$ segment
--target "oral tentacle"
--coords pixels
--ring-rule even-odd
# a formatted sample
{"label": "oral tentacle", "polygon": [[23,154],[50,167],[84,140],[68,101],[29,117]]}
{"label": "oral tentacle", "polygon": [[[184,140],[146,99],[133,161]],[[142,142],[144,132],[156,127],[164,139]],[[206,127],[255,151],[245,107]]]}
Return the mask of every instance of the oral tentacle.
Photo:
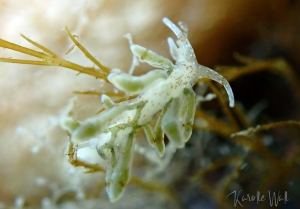
{"label": "oral tentacle", "polygon": [[229,83],[224,77],[215,71],[207,67],[203,66],[199,64],[198,67],[201,72],[201,74],[200,72],[201,77],[209,78],[221,84],[225,89],[228,95],[229,99],[229,105],[230,107],[234,107],[234,97],[233,92]]}

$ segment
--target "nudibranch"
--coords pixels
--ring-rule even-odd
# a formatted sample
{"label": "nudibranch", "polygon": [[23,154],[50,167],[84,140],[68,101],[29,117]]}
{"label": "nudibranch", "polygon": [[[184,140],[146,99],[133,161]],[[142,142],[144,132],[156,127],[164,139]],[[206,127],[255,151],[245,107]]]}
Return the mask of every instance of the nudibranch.
{"label": "nudibranch", "polygon": [[[120,70],[112,70],[107,78],[117,89],[123,91],[128,95],[138,95],[134,98],[120,103],[114,103],[111,98],[104,94],[100,97],[105,109],[99,114],[80,122],[73,117],[73,111],[75,104],[75,99],[72,100],[61,117],[60,123],[63,129],[67,130],[71,135],[72,142],[81,142],[97,138],[96,148],[100,156],[107,161],[106,175],[105,179],[107,192],[110,199],[113,202],[119,199],[122,195],[126,185],[130,179],[131,167],[134,152],[135,140],[135,134],[138,129],[142,128],[150,145],[155,148],[159,156],[163,156],[165,152],[164,134],[169,140],[168,146],[173,146],[176,148],[182,148],[189,139],[192,133],[196,106],[196,95],[192,88],[200,78],[209,78],[223,85],[229,97],[229,106],[234,107],[234,98],[232,90],[227,80],[222,76],[213,70],[198,63],[193,49],[187,37],[187,28],[185,24],[181,23],[178,27],[167,18],[163,18],[163,22],[173,31],[177,38],[176,42],[170,37],[167,39],[171,55],[175,61],[175,63],[142,46],[134,44],[130,40],[130,48],[132,52],[141,62],[145,62],[154,67],[155,69],[141,76],[132,76]],[[150,124],[156,114],[158,118],[154,129]]]}

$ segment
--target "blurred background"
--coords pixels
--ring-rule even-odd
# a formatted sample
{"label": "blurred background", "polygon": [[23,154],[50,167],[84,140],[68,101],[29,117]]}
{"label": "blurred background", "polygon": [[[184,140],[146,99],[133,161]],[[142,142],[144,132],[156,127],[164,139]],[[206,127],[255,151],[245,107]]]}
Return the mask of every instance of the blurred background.
{"label": "blurred background", "polygon": [[[293,70],[295,77],[299,76],[300,58],[300,0],[230,0],[189,0],[185,1],[173,0],[118,1],[92,0],[39,1],[35,0],[20,1],[0,0],[0,38],[27,47],[34,48],[19,35],[21,33],[53,51],[64,58],[86,66],[94,66],[78,49],[74,49],[70,54],[64,55],[73,44],[63,29],[65,25],[92,54],[105,65],[128,70],[132,59],[127,40],[122,36],[128,33],[132,34],[134,42],[170,58],[166,38],[174,35],[162,22],[162,17],[167,17],[174,22],[184,21],[189,27],[188,36],[193,47],[199,63],[212,68],[216,66],[242,66],[233,56],[234,52],[257,59],[284,58]],[[233,152],[243,152],[244,148],[208,132],[196,131],[187,147],[176,154],[170,165],[157,179],[167,183],[177,196],[178,202],[172,202],[159,193],[136,186],[129,185],[123,197],[116,203],[110,203],[104,190],[103,173],[85,174],[84,169],[72,167],[66,159],[68,136],[57,124],[60,114],[76,90],[99,90],[102,85],[100,81],[92,77],[80,74],[70,69],[0,63],[0,208],[192,208],[235,208],[232,197],[219,197],[212,191],[208,191],[190,179],[203,166],[203,160],[211,162],[223,156]],[[299,96],[297,91],[282,74],[264,71],[239,77],[231,82],[236,99],[245,113],[251,117],[253,108],[259,112],[253,121],[254,125],[286,120],[299,120]],[[269,150],[278,157],[287,159],[291,155],[295,155],[295,169],[299,173],[299,127],[280,127],[262,135]],[[235,187],[256,195],[260,180],[276,174],[277,170],[263,171],[268,163],[259,155],[254,153],[247,156],[245,167],[240,177],[236,175]],[[294,176],[287,169],[286,176],[279,175],[265,190],[278,191],[282,184],[288,185],[282,192],[287,191],[289,200],[286,204],[282,201],[278,208],[300,208],[299,176]],[[81,105],[79,117],[85,118],[94,114],[101,106],[99,97],[79,95]],[[201,180],[215,183],[226,173],[227,169],[218,169]],[[0,48],[0,57],[29,58],[23,55]],[[244,208],[270,208],[269,203],[256,204],[256,202],[244,201]],[[134,164],[136,175],[144,171],[138,169],[146,169],[145,162],[138,161]],[[91,153],[86,158],[91,163],[99,163],[97,153]],[[143,64],[135,74],[141,74],[152,68]],[[217,108],[212,102],[214,116],[218,116]],[[209,110],[209,105],[204,107]]]}

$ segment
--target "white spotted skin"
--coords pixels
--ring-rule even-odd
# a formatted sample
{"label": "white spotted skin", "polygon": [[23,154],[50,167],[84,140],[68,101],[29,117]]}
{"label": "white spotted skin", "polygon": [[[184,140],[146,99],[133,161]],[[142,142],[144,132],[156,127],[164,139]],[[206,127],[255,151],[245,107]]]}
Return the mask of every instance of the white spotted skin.
{"label": "white spotted skin", "polygon": [[138,121],[138,125],[144,125],[150,122],[155,114],[164,108],[167,104],[172,98],[181,97],[185,88],[191,88],[194,86],[200,75],[194,63],[181,63],[183,64],[178,64],[174,67],[172,72],[168,78],[142,94],[135,102],[144,101],[146,102],[145,106],[142,108],[140,118]]}

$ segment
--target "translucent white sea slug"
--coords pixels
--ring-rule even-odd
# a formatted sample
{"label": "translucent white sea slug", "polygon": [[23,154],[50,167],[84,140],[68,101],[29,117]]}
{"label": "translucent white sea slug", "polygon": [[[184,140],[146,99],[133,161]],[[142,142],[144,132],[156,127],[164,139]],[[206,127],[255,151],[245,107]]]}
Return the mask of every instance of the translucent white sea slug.
{"label": "translucent white sea slug", "polygon": [[[229,103],[230,107],[234,107],[234,98],[232,90],[229,84],[225,78],[213,70],[199,64],[196,59],[193,49],[187,38],[187,27],[183,24],[179,24],[180,29],[168,19],[163,17],[163,22],[174,32],[177,38],[176,44],[172,38],[168,38],[171,56],[176,60],[175,64],[168,59],[161,56],[150,50],[138,45],[134,44],[130,40],[130,48],[132,52],[140,61],[145,62],[158,69],[153,70],[142,76],[132,76],[120,70],[114,70],[109,74],[108,79],[115,87],[129,95],[138,95],[133,99],[116,104],[106,95],[102,95],[101,100],[105,109],[99,114],[80,122],[73,117],[75,99],[71,101],[61,118],[60,124],[65,130],[70,131],[72,142],[81,142],[97,138],[96,148],[100,156],[107,160],[106,177],[105,179],[107,192],[109,197],[112,202],[118,200],[124,192],[124,189],[130,178],[130,173],[135,143],[135,133],[138,129],[143,128],[150,145],[155,148],[159,156],[163,156],[165,152],[164,134],[168,137],[169,141],[168,146],[172,146],[176,148],[182,148],[189,139],[192,133],[196,103],[196,97],[193,88],[199,78],[209,78],[223,85],[226,90],[229,97]],[[151,128],[150,123],[156,114],[159,114],[155,127]]]}

